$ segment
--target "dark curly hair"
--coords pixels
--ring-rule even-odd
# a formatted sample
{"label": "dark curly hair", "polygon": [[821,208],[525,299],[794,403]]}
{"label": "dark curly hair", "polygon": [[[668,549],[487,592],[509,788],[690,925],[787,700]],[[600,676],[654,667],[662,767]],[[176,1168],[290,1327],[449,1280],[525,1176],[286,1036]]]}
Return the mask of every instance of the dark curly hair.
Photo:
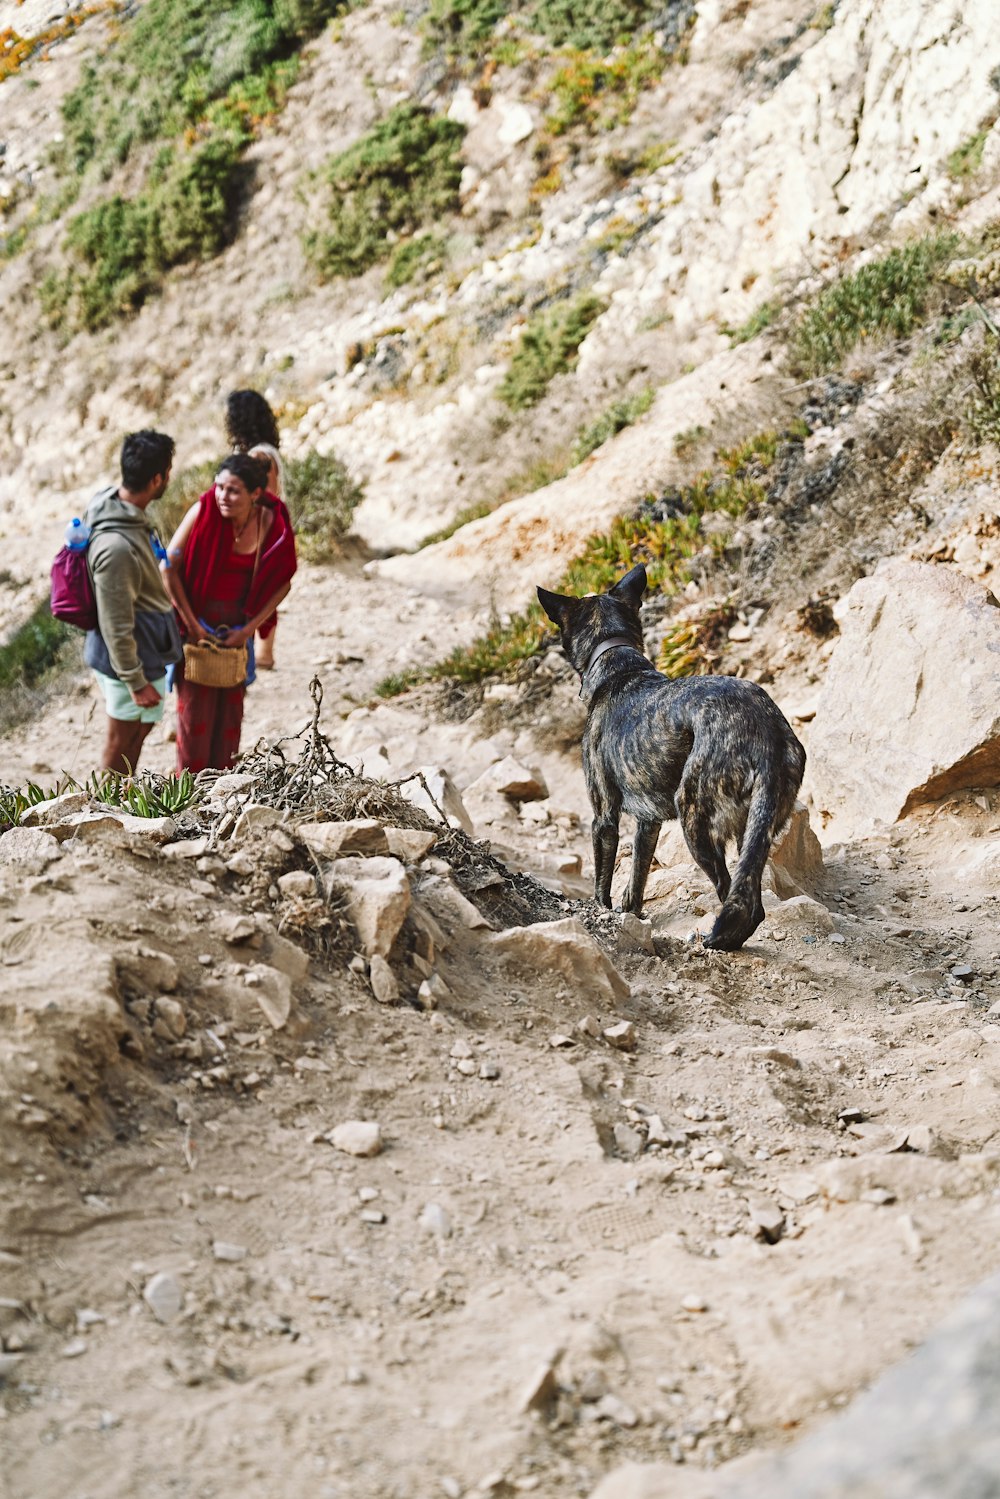
{"label": "dark curly hair", "polygon": [[280,447],[280,437],[276,417],[270,405],[263,395],[251,388],[231,391],[226,400],[225,419],[227,438],[234,450],[244,452],[261,443],[266,443],[276,448]]}
{"label": "dark curly hair", "polygon": [[265,460],[242,453],[235,453],[223,459],[218,465],[217,473],[229,472],[241,481],[251,493],[261,489],[266,489],[269,476],[269,466]]}

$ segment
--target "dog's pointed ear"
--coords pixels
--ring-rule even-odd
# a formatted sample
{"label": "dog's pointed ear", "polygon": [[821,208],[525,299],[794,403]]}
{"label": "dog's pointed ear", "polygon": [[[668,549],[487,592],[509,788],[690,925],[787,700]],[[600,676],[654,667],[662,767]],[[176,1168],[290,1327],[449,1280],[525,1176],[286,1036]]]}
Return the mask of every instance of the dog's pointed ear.
{"label": "dog's pointed ear", "polygon": [[552,592],[539,586],[536,590],[539,603],[548,617],[561,629],[568,615],[570,606],[575,603],[575,599]]}
{"label": "dog's pointed ear", "polygon": [[647,586],[647,577],[644,565],[640,563],[633,568],[609,590],[610,596],[618,599],[637,610]]}

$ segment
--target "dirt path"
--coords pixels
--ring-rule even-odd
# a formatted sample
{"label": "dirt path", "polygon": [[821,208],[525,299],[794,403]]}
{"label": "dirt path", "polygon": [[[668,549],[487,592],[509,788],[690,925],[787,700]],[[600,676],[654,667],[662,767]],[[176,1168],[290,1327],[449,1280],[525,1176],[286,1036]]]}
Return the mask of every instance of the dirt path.
{"label": "dirt path", "polygon": [[[364,976],[314,959],[289,1028],[264,1026],[246,978],[261,949],[232,939],[231,919],[257,903],[269,962],[272,906],[224,870],[93,847],[70,849],[37,879],[3,877],[3,928],[27,934],[6,972],[25,975],[31,933],[65,934],[55,955],[31,957],[60,1005],[92,955],[143,947],[173,959],[184,1037],[156,1024],[141,985],[124,985],[128,1032],[99,1097],[77,1096],[81,1116],[105,1115],[108,1128],[67,1133],[53,1152],[43,1123],[5,1131],[0,1311],[9,1371],[1,1392],[5,1499],[260,1495],[352,1499],[499,1494],[584,1495],[627,1458],[675,1464],[678,1499],[710,1493],[713,1466],[817,1422],[923,1337],[960,1294],[998,1265],[1000,1029],[988,1012],[996,1000],[995,901],[987,858],[998,824],[995,794],[945,805],[863,845],[828,849],[815,904],[779,907],[740,955],[711,954],[683,940],[706,901],[694,866],[650,906],[655,953],[612,947],[632,997],[600,1009],[590,988],[504,964],[483,933],[452,922],[438,966],[448,991],[434,1012],[376,1005]],[[391,606],[421,651],[438,653],[463,625],[350,569],[305,573],[280,628],[279,670],[251,695],[246,739],[302,725],[314,668],[327,680],[328,725],[392,668],[380,610]],[[429,721],[402,701],[344,725],[345,744],[447,765],[459,781],[526,739],[482,716],[462,726]],[[576,757],[538,748],[531,758],[554,792],[534,822],[512,816],[495,836],[526,859],[588,854]],[[92,753],[97,730],[81,693],[11,743],[14,775]],[[343,1154],[324,1137],[349,1119],[378,1120],[385,1148],[371,1160]],[[180,1286],[183,1310],[161,1324],[142,1295],[161,1272]],[[623,1018],[635,1025],[635,1050],[614,1050],[600,1031]],[[31,1056],[20,1056],[22,1120],[31,1120]],[[172,748],[159,734],[146,763],[168,769]]]}

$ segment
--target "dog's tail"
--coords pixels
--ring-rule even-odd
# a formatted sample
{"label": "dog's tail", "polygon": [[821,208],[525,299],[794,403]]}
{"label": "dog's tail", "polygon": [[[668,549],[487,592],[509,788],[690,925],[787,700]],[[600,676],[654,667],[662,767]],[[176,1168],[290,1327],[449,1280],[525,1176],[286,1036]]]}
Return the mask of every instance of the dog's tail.
{"label": "dog's tail", "polygon": [[770,766],[758,773],[752,790],[741,850],[729,892],[710,934],[704,940],[704,947],[730,951],[740,949],[765,918],[761,895],[763,871],[775,836],[791,815],[805,768],[805,753],[797,739],[792,736],[791,743],[786,745],[777,765]]}

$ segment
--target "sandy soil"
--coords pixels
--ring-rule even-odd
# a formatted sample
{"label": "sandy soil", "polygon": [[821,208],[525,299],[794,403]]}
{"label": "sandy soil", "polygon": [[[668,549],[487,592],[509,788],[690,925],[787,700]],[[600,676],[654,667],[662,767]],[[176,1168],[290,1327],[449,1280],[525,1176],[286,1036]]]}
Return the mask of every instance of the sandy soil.
{"label": "sandy soil", "polygon": [[[741,954],[710,954],[685,938],[713,907],[694,865],[661,870],[649,908],[655,951],[645,952],[610,918],[598,930],[632,995],[612,1007],[588,986],[502,963],[484,931],[446,922],[438,968],[449,989],[434,1012],[376,1004],[363,975],[314,955],[287,1028],[264,1025],[245,971],[260,959],[300,969],[273,936],[276,907],[265,886],[213,865],[73,844],[39,877],[2,872],[4,976],[49,998],[31,1049],[6,1033],[0,1289],[6,1380],[1,1388],[4,1499],[267,1495],[373,1499],[490,1493],[589,1494],[605,1473],[629,1458],[675,1464],[678,1499],[708,1494],[719,1463],[795,1438],[920,1340],[962,1292],[998,1265],[1000,1054],[990,853],[1000,828],[993,791],[930,809],[864,845],[829,847],[809,903],[778,906]],[[313,670],[326,680],[325,725],[345,756],[384,743],[395,770],[442,763],[464,788],[489,760],[514,748],[545,774],[552,796],[488,829],[516,861],[543,874],[557,854],[590,860],[579,754],[542,747],[494,699],[462,724],[439,719],[419,697],[340,719],[398,659],[400,634],[385,632],[384,609],[404,620],[416,652],[439,652],[462,622],[349,566],[303,573],[279,629],[278,670],[251,693],[246,740],[303,726]],[[91,768],[100,728],[86,684],[5,744],[5,779]],[[136,947],[173,958],[184,1037],[160,1023],[154,986],[115,968],[107,1043],[74,1030],[74,1001]],[[385,1149],[371,1160],[340,1153],[323,1137],[348,1119],[378,1120]],[[161,1325],[142,1296],[152,1276],[164,1271],[182,1287],[183,1311]],[[232,943],[231,917],[256,907],[262,928],[249,945]],[[624,1018],[635,1024],[635,1050],[614,1050],[600,1030]],[[173,747],[158,730],[146,763],[168,769]],[[475,898],[494,927],[504,918],[486,885]]]}

